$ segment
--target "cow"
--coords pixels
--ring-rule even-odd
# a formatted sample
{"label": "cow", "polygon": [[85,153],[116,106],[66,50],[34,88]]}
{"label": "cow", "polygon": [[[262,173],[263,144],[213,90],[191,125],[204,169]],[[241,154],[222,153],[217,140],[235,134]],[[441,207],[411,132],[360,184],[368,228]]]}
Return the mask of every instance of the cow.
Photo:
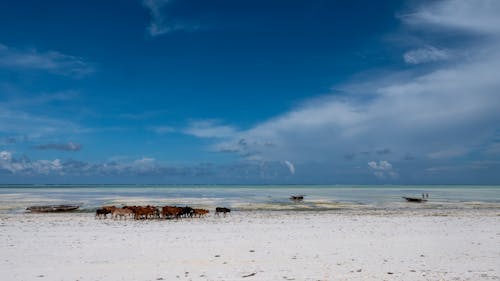
{"label": "cow", "polygon": [[219,216],[221,212],[222,213],[223,213],[225,218],[227,213],[229,213],[232,211],[228,208],[224,207],[216,207],[215,215]]}
{"label": "cow", "polygon": [[148,219],[149,217],[154,218],[156,211],[155,212],[156,208],[151,206],[142,207],[144,206],[134,207],[134,219],[138,220],[141,219]]}
{"label": "cow", "polygon": [[114,206],[102,206],[101,208],[105,210],[107,210],[111,212],[117,208]]}
{"label": "cow", "polygon": [[194,217],[198,216],[199,218],[203,217],[210,212],[208,211],[210,210],[202,209],[194,209]]}
{"label": "cow", "polygon": [[116,208],[112,213],[112,218],[116,219],[118,217],[122,218],[126,218],[126,216],[130,216],[133,215],[133,211],[128,208]]}
{"label": "cow", "polygon": [[162,206],[161,217],[164,218],[174,218],[178,219],[182,215],[183,209],[184,208],[173,206],[164,206],[163,208]]}
{"label": "cow", "polygon": [[96,210],[96,214],[95,217],[100,219],[103,218],[107,218],[107,214],[111,213],[110,212],[109,210],[106,210],[102,208],[100,208]]}
{"label": "cow", "polygon": [[128,206],[126,205],[122,207],[123,210],[127,210],[129,211],[128,214],[129,217],[134,217],[135,219],[135,210],[140,207],[136,206]]}
{"label": "cow", "polygon": [[147,218],[155,219],[160,217],[160,212],[157,207],[149,205],[148,204],[145,208],[149,209],[150,211],[150,212],[147,216]]}
{"label": "cow", "polygon": [[116,208],[115,206],[104,206],[96,210],[96,218],[107,218],[107,214],[111,214]]}
{"label": "cow", "polygon": [[182,207],[182,212],[181,216],[183,216],[187,218],[188,217],[193,217],[194,213],[194,209],[190,207],[186,206],[184,207]]}

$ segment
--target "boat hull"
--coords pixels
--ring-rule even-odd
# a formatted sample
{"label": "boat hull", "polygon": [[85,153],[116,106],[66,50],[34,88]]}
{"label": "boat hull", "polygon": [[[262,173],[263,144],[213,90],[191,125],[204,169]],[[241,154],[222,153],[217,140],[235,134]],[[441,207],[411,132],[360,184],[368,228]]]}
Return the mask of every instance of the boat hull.
{"label": "boat hull", "polygon": [[403,197],[407,202],[422,203],[426,202],[427,200],[422,198],[408,197]]}
{"label": "boat hull", "polygon": [[26,210],[31,212],[34,213],[39,213],[58,212],[68,212],[76,210],[80,207],[76,205],[48,205],[46,206],[32,206],[27,208]]}

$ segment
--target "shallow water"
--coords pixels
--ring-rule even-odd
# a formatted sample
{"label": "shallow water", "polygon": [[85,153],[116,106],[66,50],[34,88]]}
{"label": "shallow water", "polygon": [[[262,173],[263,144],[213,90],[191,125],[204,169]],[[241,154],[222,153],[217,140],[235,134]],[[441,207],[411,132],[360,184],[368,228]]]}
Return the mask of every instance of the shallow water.
{"label": "shallow water", "polygon": [[[1,185],[0,190],[0,212],[24,212],[25,208],[33,205],[56,204],[80,204],[82,211],[92,211],[96,208],[103,205],[186,205],[210,208],[217,206],[225,206],[240,210],[289,210],[294,211],[321,210],[406,209],[473,209],[500,208],[500,186],[355,186],[281,185],[262,185],[258,186],[228,185],[178,185],[23,185]],[[430,198],[428,202],[422,204],[405,202],[402,196],[421,197],[421,193],[428,193]],[[289,200],[290,195],[304,194],[306,198],[301,202],[293,202]]]}

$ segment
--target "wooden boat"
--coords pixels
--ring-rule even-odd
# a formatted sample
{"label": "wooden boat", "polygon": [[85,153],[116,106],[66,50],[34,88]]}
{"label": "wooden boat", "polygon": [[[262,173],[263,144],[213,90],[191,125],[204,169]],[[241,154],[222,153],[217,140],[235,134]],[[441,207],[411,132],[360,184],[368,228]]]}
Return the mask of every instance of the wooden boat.
{"label": "wooden boat", "polygon": [[302,201],[304,199],[304,195],[292,195],[290,198],[290,200],[295,201]]}
{"label": "wooden boat", "polygon": [[403,198],[407,201],[409,202],[422,203],[427,201],[427,200],[423,198],[413,197],[401,197]]}
{"label": "wooden boat", "polygon": [[67,212],[76,210],[80,207],[77,205],[47,205],[43,206],[32,206],[27,208],[28,211],[36,213],[55,212]]}

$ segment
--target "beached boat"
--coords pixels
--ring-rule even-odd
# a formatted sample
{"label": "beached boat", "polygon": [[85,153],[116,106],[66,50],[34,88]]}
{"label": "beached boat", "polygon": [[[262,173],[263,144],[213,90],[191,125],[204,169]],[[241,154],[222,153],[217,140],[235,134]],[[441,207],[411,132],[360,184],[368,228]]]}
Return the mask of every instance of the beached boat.
{"label": "beached boat", "polygon": [[403,198],[407,201],[409,202],[422,203],[427,201],[427,200],[423,198],[413,197],[401,197]]}
{"label": "beached boat", "polygon": [[295,201],[302,201],[304,199],[304,195],[292,195],[290,198],[290,200]]}
{"label": "beached boat", "polygon": [[80,207],[77,205],[46,205],[44,206],[32,206],[27,208],[26,210],[32,212],[40,213],[51,212],[67,212],[76,210]]}

